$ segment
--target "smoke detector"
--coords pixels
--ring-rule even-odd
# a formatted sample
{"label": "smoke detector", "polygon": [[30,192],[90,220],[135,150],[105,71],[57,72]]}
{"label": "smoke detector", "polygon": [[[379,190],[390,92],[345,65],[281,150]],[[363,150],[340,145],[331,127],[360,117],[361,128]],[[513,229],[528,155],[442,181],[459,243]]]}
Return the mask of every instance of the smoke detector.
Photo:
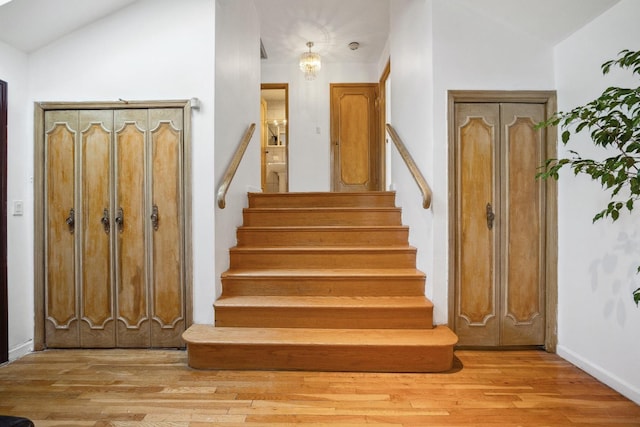
{"label": "smoke detector", "polygon": [[358,49],[360,44],[359,43],[354,41],[354,42],[349,43],[348,46],[351,50],[355,50],[354,51]]}

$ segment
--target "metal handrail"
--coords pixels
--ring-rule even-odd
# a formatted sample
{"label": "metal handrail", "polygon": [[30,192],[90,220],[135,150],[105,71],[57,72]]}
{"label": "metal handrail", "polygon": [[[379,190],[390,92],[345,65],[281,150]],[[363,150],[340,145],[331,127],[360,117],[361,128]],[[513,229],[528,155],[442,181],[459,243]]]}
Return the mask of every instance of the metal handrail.
{"label": "metal handrail", "polygon": [[226,205],[225,197],[234,176],[237,170],[253,134],[255,130],[256,124],[252,122],[246,131],[242,139],[235,152],[233,157],[224,174],[217,193],[217,204],[220,209],[224,209]]}
{"label": "metal handrail", "polygon": [[387,131],[417,184],[422,194],[423,202],[423,208],[427,209],[431,206],[432,192],[426,180],[422,174],[399,136],[391,124],[387,123],[386,128]]}

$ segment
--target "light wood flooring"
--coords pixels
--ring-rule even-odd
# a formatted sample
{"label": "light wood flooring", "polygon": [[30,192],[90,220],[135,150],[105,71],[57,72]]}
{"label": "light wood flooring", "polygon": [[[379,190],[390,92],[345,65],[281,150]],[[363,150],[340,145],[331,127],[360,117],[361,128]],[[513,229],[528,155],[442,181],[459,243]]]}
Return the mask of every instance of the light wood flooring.
{"label": "light wood flooring", "polygon": [[29,417],[38,427],[59,426],[150,426],[159,427],[305,424],[309,425],[464,426],[640,426],[640,407],[555,355],[539,351],[457,351],[453,370],[447,373],[415,374],[248,371],[199,371],[187,367],[187,354],[183,351],[160,350],[52,350],[31,354],[0,368],[0,414]]}

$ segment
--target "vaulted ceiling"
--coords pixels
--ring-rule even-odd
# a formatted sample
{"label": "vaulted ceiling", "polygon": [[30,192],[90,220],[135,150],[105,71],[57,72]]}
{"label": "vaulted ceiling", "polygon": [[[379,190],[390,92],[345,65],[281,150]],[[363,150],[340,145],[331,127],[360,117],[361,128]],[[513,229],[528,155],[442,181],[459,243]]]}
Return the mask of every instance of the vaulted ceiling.
{"label": "vaulted ceiling", "polygon": [[[313,50],[319,52],[326,62],[374,62],[378,60],[388,38],[390,0],[255,0],[260,19],[261,37],[268,55],[268,61],[279,63],[295,62],[301,53],[307,49],[305,45],[308,40],[315,43]],[[32,52],[66,35],[138,1],[154,1],[152,0],[13,0],[0,6],[0,40],[24,52]],[[495,21],[538,38],[543,42],[552,45],[565,38],[618,2],[620,0],[435,0],[453,2],[476,13],[491,16]],[[348,48],[348,43],[357,41],[361,46],[355,51]]]}

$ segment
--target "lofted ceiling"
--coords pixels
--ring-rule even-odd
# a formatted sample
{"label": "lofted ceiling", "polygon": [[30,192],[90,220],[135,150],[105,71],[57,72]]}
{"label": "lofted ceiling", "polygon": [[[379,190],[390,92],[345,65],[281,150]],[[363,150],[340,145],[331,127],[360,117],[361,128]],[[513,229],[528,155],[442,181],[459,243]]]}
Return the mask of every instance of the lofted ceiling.
{"label": "lofted ceiling", "polygon": [[[300,54],[308,49],[304,46],[308,40],[315,43],[313,50],[320,53],[325,62],[378,62],[388,38],[390,5],[393,0],[254,0],[259,15],[262,40],[270,62],[277,63],[296,62]],[[66,35],[119,10],[138,0],[13,0],[0,6],[0,40],[24,52],[32,52]],[[489,16],[497,23],[527,34],[552,46],[565,38],[618,2],[620,0],[434,0],[454,3],[481,15]],[[361,43],[359,49],[354,51],[348,48],[348,44],[354,41]]]}
{"label": "lofted ceiling", "polygon": [[65,35],[90,24],[132,3],[137,0],[12,0],[0,6],[0,40],[24,52],[30,53],[52,42]]}

